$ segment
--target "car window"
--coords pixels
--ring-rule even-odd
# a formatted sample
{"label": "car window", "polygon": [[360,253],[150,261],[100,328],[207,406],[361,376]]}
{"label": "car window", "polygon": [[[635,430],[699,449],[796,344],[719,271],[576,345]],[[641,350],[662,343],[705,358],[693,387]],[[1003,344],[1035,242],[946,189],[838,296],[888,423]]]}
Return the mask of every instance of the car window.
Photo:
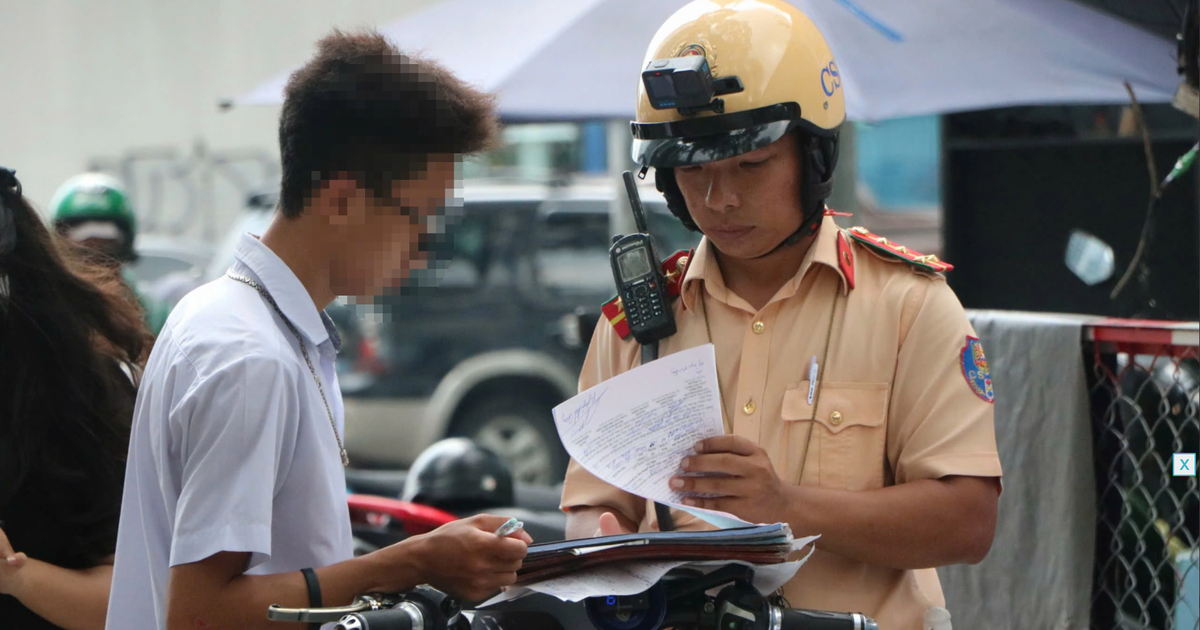
{"label": "car window", "polygon": [[467,308],[480,302],[484,295],[513,284],[512,262],[505,259],[513,229],[510,225],[521,212],[532,213],[530,204],[503,202],[468,202],[450,231],[450,238],[442,237],[431,245],[438,253],[433,267],[417,271],[402,287],[389,290],[379,299],[395,312],[419,310],[443,311]]}
{"label": "car window", "polygon": [[700,233],[691,231],[667,209],[665,202],[645,203],[646,216],[648,228],[659,250],[659,254],[664,257],[669,256],[678,250],[688,250],[696,247],[701,237]]}
{"label": "car window", "polygon": [[583,203],[571,206],[564,204],[539,215],[536,226],[535,249],[533,260],[537,279],[544,292],[559,296],[590,295],[613,292],[614,287],[608,252],[611,241],[608,207],[602,203]]}
{"label": "car window", "polygon": [[[608,252],[612,242],[613,230],[609,205],[605,202],[560,202],[543,210],[537,221],[534,261],[536,275],[543,291],[557,296],[575,296],[613,293],[615,289]],[[648,201],[645,205],[648,228],[655,240],[661,256],[665,257],[677,251],[694,248],[700,240],[700,234],[689,230],[668,211],[664,202]]]}
{"label": "car window", "polygon": [[492,253],[489,240],[493,223],[486,212],[467,212],[453,229],[451,242],[446,245],[452,249],[452,256],[446,265],[445,271],[441,275],[438,287],[448,289],[473,289],[481,285],[489,270]]}

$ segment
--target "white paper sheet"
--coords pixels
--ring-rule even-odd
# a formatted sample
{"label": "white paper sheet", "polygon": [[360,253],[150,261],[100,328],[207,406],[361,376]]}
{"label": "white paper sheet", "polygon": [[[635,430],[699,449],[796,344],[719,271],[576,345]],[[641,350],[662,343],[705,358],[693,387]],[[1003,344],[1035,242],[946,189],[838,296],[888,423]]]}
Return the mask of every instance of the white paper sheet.
{"label": "white paper sheet", "polygon": [[604,595],[632,595],[647,590],[662,578],[668,571],[688,563],[683,561],[659,561],[655,562],[636,562],[607,565],[569,575],[543,581],[527,586],[530,590],[554,596],[564,601],[580,601],[588,597]]}
{"label": "white paper sheet", "polygon": [[661,358],[610,379],[562,403],[552,411],[564,449],[582,466],[604,481],[633,494],[689,512],[720,528],[740,527],[750,524],[730,514],[682,505],[684,495],[669,486],[670,477],[683,472],[678,466],[684,457],[696,454],[693,447],[700,440],[724,434],[713,344],[706,344]]}
{"label": "white paper sheet", "polygon": [[550,579],[524,586],[510,588],[478,606],[483,608],[506,601],[514,600],[538,592],[553,596],[563,601],[577,602],[592,596],[629,595],[640,593],[650,588],[670,570],[689,563],[685,561],[668,561],[642,562],[632,561],[619,564],[606,565],[579,571],[568,575]]}

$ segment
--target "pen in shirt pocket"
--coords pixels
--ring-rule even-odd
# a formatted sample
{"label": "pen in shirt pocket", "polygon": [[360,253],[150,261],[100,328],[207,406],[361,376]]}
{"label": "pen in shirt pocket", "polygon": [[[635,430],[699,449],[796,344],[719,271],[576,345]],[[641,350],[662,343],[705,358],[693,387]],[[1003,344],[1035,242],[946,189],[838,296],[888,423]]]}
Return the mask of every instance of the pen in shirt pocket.
{"label": "pen in shirt pocket", "polygon": [[811,359],[808,375],[809,386],[807,396],[807,404],[812,405],[814,400],[817,383],[818,372],[819,368],[815,354]]}

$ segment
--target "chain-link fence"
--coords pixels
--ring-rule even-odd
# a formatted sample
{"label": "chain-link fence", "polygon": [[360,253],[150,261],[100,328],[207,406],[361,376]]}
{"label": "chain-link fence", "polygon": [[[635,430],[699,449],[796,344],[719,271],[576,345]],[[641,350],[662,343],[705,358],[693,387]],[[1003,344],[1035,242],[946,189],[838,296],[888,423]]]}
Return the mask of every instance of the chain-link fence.
{"label": "chain-link fence", "polygon": [[1200,336],[1194,326],[1127,322],[1091,327],[1086,359],[1092,364],[1091,394],[1095,441],[1095,466],[1098,514],[1091,628],[1098,630],[1200,630],[1198,597],[1200,570],[1197,561],[1200,496],[1194,461],[1189,467],[1190,475],[1174,476],[1175,453],[1197,453],[1200,435]]}

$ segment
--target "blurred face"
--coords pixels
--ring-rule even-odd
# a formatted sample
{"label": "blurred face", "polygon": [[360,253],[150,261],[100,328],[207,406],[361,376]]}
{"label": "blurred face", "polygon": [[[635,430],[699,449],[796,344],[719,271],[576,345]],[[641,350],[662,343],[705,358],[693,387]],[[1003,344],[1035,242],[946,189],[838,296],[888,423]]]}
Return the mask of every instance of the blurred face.
{"label": "blurred face", "polygon": [[67,226],[61,226],[57,229],[61,235],[79,245],[107,256],[115,262],[120,259],[125,249],[125,240],[119,224],[110,221],[100,220],[90,220]]}
{"label": "blurred face", "polygon": [[423,172],[414,175],[414,179],[393,182],[390,198],[378,198],[360,186],[347,202],[352,206],[347,213],[347,219],[335,226],[340,234],[341,254],[331,269],[331,288],[335,294],[367,298],[379,295],[387,287],[396,285],[408,277],[412,270],[425,267],[424,254],[419,251],[419,241],[428,230],[428,225],[435,221],[455,187],[458,163],[453,156],[433,156]]}
{"label": "blurred face", "polygon": [[100,238],[88,238],[76,242],[80,245],[87,248],[101,253],[115,260],[119,259],[123,251],[124,247],[123,242],[119,240]]}
{"label": "blurred face", "polygon": [[693,221],[722,255],[740,259],[750,259],[768,253],[799,228],[802,216],[800,197],[800,160],[794,134],[788,134],[783,138],[763,148],[735,157],[696,166],[676,167],[675,176]]}

